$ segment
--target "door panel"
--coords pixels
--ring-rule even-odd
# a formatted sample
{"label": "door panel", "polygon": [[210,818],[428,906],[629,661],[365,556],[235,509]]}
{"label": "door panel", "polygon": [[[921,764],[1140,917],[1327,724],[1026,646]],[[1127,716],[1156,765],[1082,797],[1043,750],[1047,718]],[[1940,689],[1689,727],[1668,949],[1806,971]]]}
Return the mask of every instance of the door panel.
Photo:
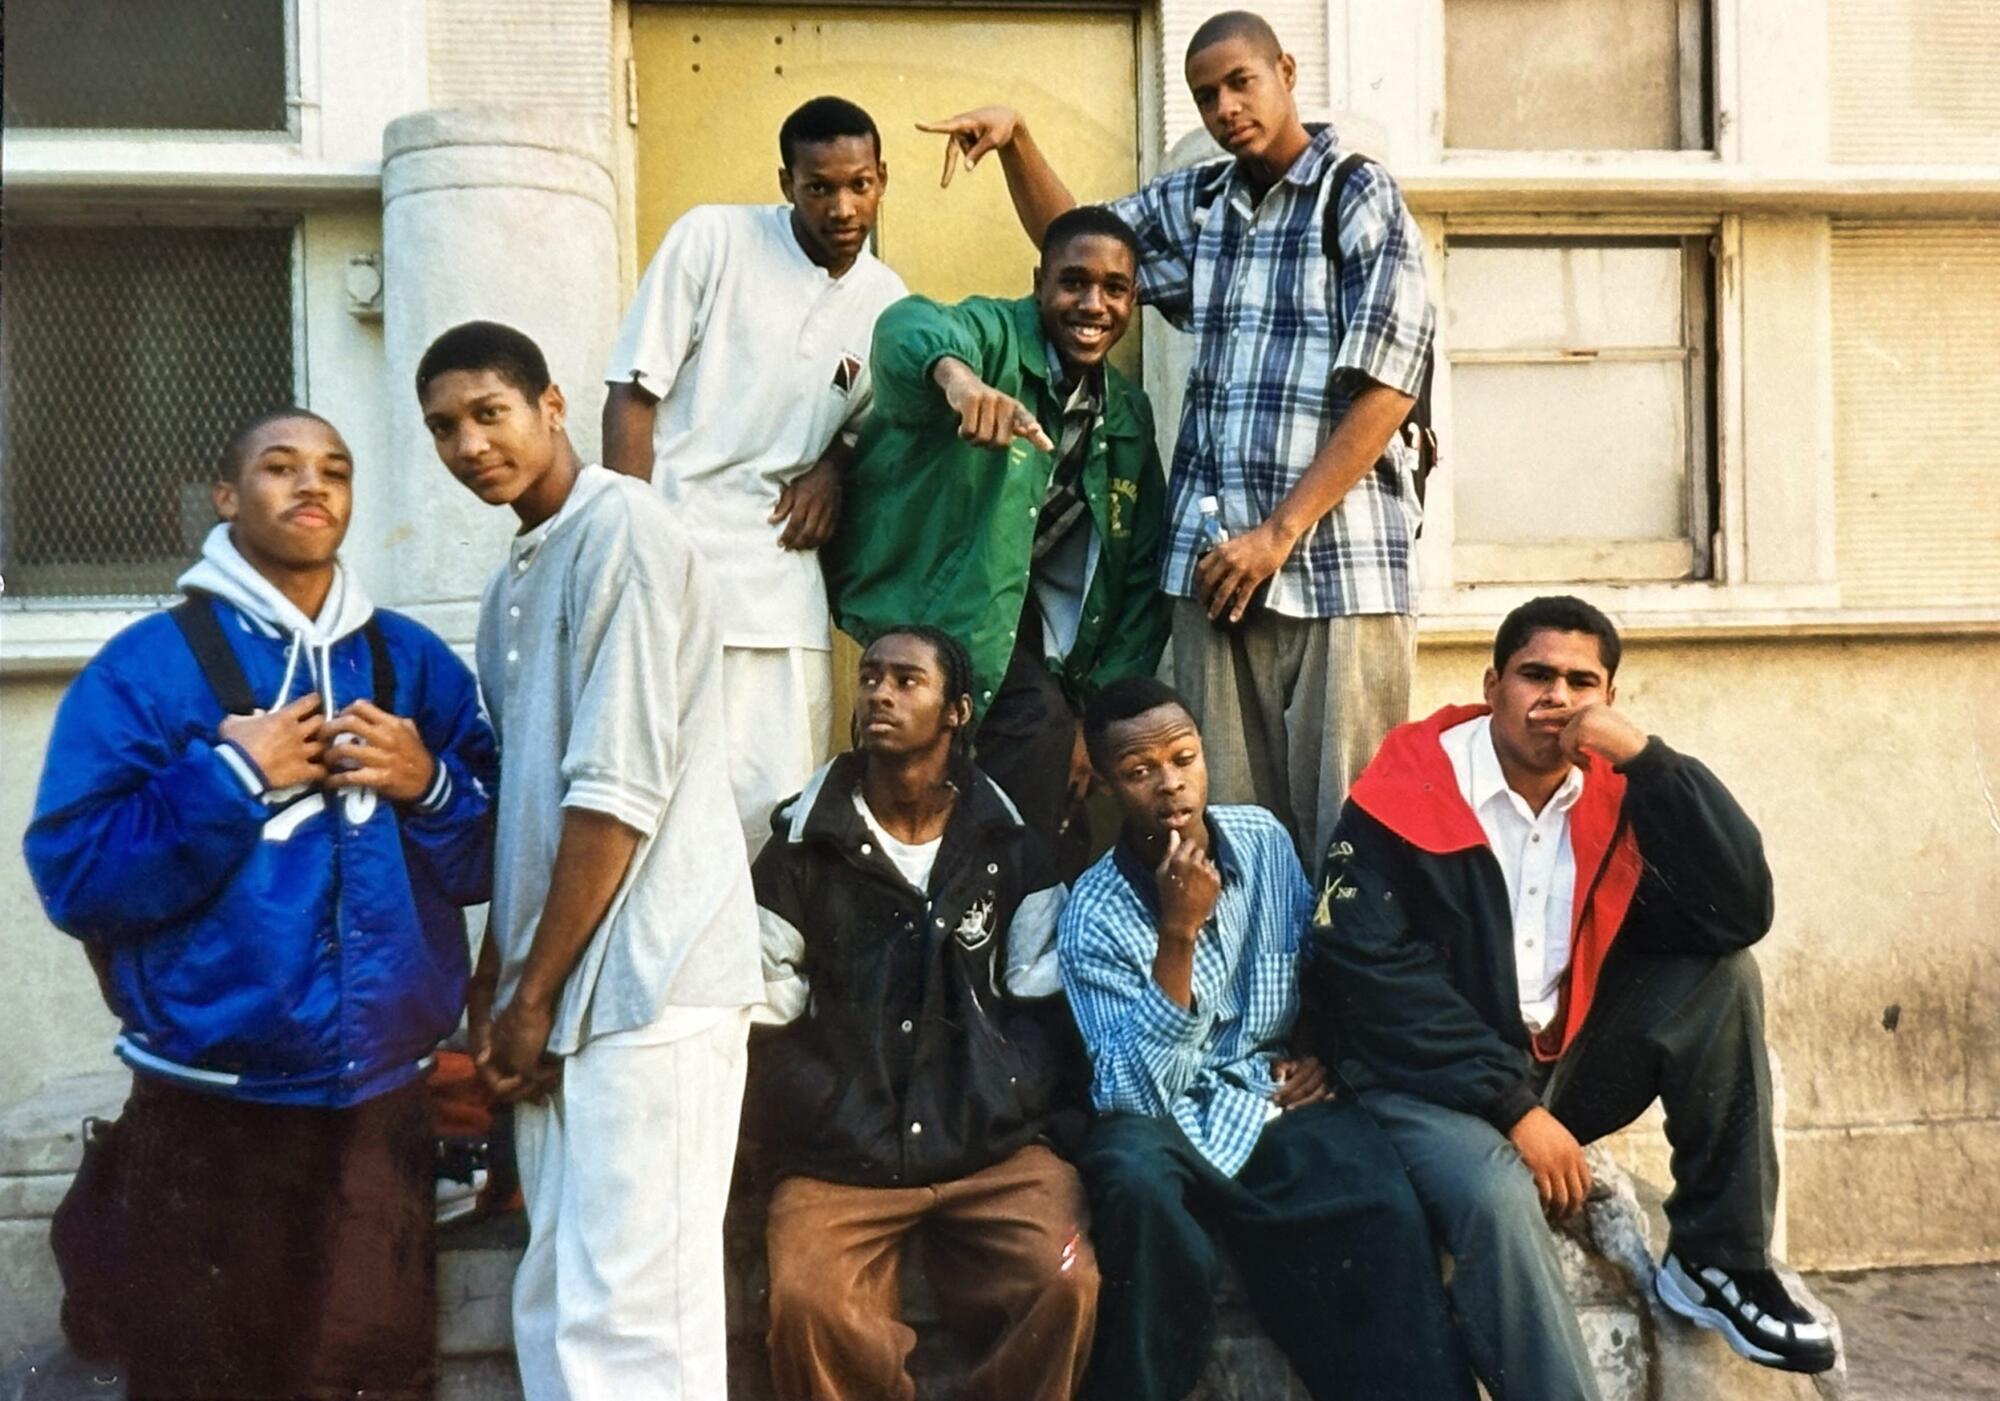
{"label": "door panel", "polygon": [[943,138],[915,131],[914,123],[989,102],[1005,102],[1029,114],[1036,136],[1080,201],[1109,199],[1135,189],[1138,168],[1135,21],[1130,13],[1094,11],[1009,11],[972,6],[886,7],[650,4],[633,8],[632,27],[639,92],[637,147],[637,241],[642,260],[649,258],[672,221],[695,204],[779,201],[777,131],[787,113],[814,95],[837,94],[863,105],[881,129],[890,178],[879,221],[876,250],[916,292],[949,301],[975,294],[1015,296],[1028,292],[1036,255],[1016,224],[995,156],[940,190]]}
{"label": "door panel", "polygon": [[[1020,108],[1076,198],[1087,203],[1128,193],[1138,184],[1136,22],[1130,12],[1002,10],[969,5],[889,7],[647,4],[632,9],[632,34],[638,89],[636,240],[643,267],[675,218],[697,204],[779,202],[777,132],[786,114],[813,96],[835,93],[868,109],[881,131],[890,178],[877,227],[876,251],[914,291],[948,302],[972,295],[1019,296],[1029,292],[1037,253],[1019,229],[996,156],[939,188],[944,138],[915,131],[914,124],[994,101]],[[847,638],[835,637],[833,737],[837,749],[846,746],[857,650]],[[1138,379],[1137,318],[1113,361]]]}

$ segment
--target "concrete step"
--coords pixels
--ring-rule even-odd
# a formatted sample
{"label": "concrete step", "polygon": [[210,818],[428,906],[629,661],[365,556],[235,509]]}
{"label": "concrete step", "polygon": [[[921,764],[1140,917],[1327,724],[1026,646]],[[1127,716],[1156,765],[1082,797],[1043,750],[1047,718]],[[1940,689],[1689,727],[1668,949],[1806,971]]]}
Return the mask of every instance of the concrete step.
{"label": "concrete step", "polygon": [[[1843,1395],[1845,1368],[1818,1380],[1771,1372],[1736,1359],[1720,1339],[1667,1313],[1652,1294],[1659,1193],[1626,1175],[1600,1145],[1589,1150],[1598,1187],[1582,1224],[1557,1234],[1558,1253],[1606,1401],[1804,1401]],[[128,1080],[116,1073],[62,1081],[0,1114],[0,1350],[0,1401],[122,1401],[123,1388],[115,1372],[80,1362],[61,1345],[57,1321],[61,1287],[47,1245],[48,1221],[81,1155],[80,1125],[85,1115],[114,1116]],[[520,1394],[511,1352],[510,1284],[525,1238],[525,1221],[518,1214],[446,1228],[439,1236],[440,1401],[516,1401]],[[774,1401],[763,1343],[767,1293],[762,1194],[739,1190],[725,1224],[732,1397],[737,1401]],[[1217,1348],[1193,1401],[1307,1401],[1280,1353],[1258,1328],[1233,1274],[1222,1287]],[[904,1274],[905,1316],[920,1333],[911,1368],[923,1395],[945,1394],[966,1367],[937,1323],[937,1307],[919,1262]]]}

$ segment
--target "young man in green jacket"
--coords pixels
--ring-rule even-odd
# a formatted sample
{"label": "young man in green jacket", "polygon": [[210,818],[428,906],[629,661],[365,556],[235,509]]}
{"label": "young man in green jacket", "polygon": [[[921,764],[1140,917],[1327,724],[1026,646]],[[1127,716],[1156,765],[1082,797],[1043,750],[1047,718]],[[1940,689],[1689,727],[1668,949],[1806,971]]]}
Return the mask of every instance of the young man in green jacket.
{"label": "young man in green jacket", "polygon": [[1164,487],[1149,405],[1141,391],[1105,362],[1135,309],[1137,246],[1132,230],[1106,209],[1082,206],[1049,223],[1032,296],[1011,301],[975,297],[950,307],[912,296],[881,315],[874,336],[875,405],[849,483],[841,526],[821,555],[839,626],[864,643],[911,620],[941,628],[964,641],[973,662],[977,757],[1073,875],[1086,856],[1077,806],[1090,781],[1078,720],[1081,705],[1108,681],[1156,668],[1170,622],[1156,583]]}

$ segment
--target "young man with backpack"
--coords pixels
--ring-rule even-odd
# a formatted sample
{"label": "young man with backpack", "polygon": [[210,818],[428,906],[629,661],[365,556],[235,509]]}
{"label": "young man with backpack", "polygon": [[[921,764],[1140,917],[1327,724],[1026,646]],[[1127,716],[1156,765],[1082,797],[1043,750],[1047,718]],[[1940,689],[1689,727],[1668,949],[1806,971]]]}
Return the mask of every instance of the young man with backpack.
{"label": "young man with backpack", "polygon": [[24,852],[49,918],[85,944],[121,1029],[116,1051],[135,1073],[124,1115],[98,1139],[57,1224],[67,1329],[81,1345],[119,1358],[133,1398],[346,1395],[428,1398],[434,1385],[433,1138],[423,1076],[434,1048],[459,1020],[468,970],[463,907],[489,897],[495,748],[470,672],[438,637],[409,619],[375,609],[337,554],[350,519],[353,459],[333,426],[307,410],[287,409],[247,423],[224,449],[213,492],[221,523],[180,583],[187,600],[124,629],[82,670],[60,706]]}
{"label": "young man with backpack", "polygon": [[[1421,236],[1390,176],[1379,165],[1341,153],[1332,127],[1306,128],[1294,102],[1295,65],[1261,17],[1232,10],[1205,21],[1188,44],[1185,74],[1205,126],[1230,157],[1166,174],[1111,206],[1140,236],[1139,296],[1197,339],[1169,481],[1161,583],[1174,602],[1173,647],[1177,685],[1203,726],[1218,798],[1263,805],[1280,815],[1307,863],[1318,861],[1348,788],[1388,729],[1406,717],[1415,639],[1419,453],[1400,431],[1421,421],[1435,322],[1423,265]],[[997,150],[1020,221],[1032,239],[1073,201],[1016,112],[989,106],[922,128],[943,133],[968,165]],[[1202,503],[1214,497],[1222,539],[1204,532]]]}

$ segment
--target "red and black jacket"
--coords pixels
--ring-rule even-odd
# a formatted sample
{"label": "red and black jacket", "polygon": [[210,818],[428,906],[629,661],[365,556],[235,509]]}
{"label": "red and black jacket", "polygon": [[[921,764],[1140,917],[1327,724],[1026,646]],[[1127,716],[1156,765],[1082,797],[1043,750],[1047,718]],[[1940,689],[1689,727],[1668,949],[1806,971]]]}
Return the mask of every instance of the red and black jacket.
{"label": "red and black jacket", "polygon": [[1510,908],[1503,874],[1439,740],[1443,731],[1487,712],[1484,707],[1451,707],[1392,731],[1351,792],[1326,855],[1320,898],[1301,962],[1302,1013],[1353,1088],[1395,1088],[1486,1119],[1504,1132],[1538,1102],[1533,1062],[1555,1060],[1574,1040],[1589,1014],[1597,979],[1615,940],[1665,952],[1718,955],[1749,946],[1767,933],[1773,918],[1772,882],[1757,828],[1706,766],[1653,738],[1639,755],[1617,769],[1600,761],[1585,764],[1583,793],[1569,814],[1576,878],[1570,962],[1555,1023],[1532,1039],[1520,1018]]}

